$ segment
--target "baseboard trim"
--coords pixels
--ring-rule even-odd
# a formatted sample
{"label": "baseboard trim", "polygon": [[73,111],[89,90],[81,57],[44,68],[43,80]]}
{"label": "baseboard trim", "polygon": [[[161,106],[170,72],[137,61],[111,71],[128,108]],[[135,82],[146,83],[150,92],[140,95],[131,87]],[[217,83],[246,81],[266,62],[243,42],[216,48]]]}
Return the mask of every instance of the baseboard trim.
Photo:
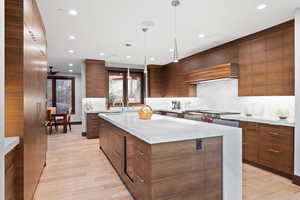
{"label": "baseboard trim", "polygon": [[82,132],[82,136],[84,137],[88,134],[86,132]]}
{"label": "baseboard trim", "polygon": [[300,176],[294,175],[292,180],[294,184],[300,186]]}
{"label": "baseboard trim", "polygon": [[81,125],[83,123],[80,121],[76,122],[71,122],[72,125]]}

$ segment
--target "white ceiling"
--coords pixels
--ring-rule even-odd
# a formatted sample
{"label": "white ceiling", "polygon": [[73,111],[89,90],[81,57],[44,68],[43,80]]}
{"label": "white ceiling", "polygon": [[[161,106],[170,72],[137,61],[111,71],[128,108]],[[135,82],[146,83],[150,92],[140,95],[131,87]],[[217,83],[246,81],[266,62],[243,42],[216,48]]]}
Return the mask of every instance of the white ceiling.
{"label": "white ceiling", "polygon": [[[68,63],[74,63],[74,72],[79,72],[80,64],[83,59],[104,59],[109,62],[137,64],[142,64],[145,52],[142,28],[141,22],[150,20],[156,24],[147,34],[148,56],[157,59],[152,64],[165,64],[171,62],[172,54],[168,50],[173,47],[173,10],[170,4],[170,0],[37,0],[40,8],[47,32],[49,64],[64,71],[69,70]],[[178,8],[177,15],[177,33],[179,53],[181,58],[209,48],[241,37],[289,20],[293,18],[295,9],[300,7],[300,0],[181,0],[181,4]],[[78,11],[78,16],[71,16],[67,13],[70,8]],[[255,8],[262,3],[267,4],[267,8],[259,11]],[[75,35],[77,40],[68,40],[69,35]],[[206,35],[202,40],[197,36],[202,33]],[[72,55],[68,53],[69,48],[76,52]],[[128,42],[133,45],[129,48],[124,45]],[[99,52],[104,52],[106,56],[100,56]],[[132,59],[126,59],[129,54]]]}

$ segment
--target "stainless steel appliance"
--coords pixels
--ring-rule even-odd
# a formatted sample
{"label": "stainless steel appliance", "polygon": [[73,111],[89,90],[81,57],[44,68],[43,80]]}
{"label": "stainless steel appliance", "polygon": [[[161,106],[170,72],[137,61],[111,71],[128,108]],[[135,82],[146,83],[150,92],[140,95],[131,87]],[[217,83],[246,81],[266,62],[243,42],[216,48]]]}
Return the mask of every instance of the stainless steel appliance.
{"label": "stainless steel appliance", "polygon": [[234,121],[226,120],[221,119],[221,116],[228,115],[230,115],[241,114],[237,112],[228,112],[212,110],[186,110],[185,114],[185,118],[188,119],[197,120],[206,122],[219,124],[221,125],[237,127],[239,126],[239,123]]}

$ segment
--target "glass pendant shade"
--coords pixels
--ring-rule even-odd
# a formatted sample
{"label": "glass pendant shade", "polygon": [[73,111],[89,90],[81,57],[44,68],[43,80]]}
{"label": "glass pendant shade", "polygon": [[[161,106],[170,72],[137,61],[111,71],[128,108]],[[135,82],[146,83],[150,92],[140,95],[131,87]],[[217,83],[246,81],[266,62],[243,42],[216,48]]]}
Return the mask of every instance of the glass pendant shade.
{"label": "glass pendant shade", "polygon": [[174,47],[173,58],[173,62],[177,63],[179,60],[178,53],[177,40],[175,37],[174,42]]}

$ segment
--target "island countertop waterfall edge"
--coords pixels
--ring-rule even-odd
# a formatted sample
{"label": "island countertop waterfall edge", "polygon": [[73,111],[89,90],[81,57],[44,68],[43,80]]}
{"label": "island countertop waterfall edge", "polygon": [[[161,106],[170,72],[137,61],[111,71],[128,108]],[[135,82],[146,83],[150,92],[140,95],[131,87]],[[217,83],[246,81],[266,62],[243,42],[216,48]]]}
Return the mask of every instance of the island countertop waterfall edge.
{"label": "island countertop waterfall edge", "polygon": [[223,137],[223,200],[242,200],[242,131],[240,128],[228,127],[209,123],[176,118],[158,115],[153,115],[152,120],[140,120],[137,113],[130,113],[114,114],[100,113],[99,117],[143,141],[151,145],[184,141],[216,137]]}

